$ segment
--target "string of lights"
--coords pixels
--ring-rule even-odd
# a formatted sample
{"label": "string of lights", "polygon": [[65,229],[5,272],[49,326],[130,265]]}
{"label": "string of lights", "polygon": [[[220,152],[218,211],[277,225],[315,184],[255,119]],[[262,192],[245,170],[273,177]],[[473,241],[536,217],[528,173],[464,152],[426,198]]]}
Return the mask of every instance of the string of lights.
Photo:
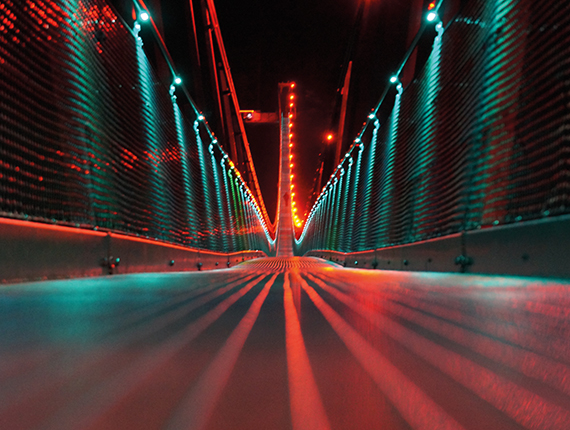
{"label": "string of lights", "polygon": [[[570,36],[570,17],[556,1],[539,2],[532,0],[490,2],[475,0],[470,2],[444,27],[438,16],[442,1],[429,3],[420,32],[428,25],[433,25],[436,33],[431,53],[425,65],[412,82],[404,89],[399,77],[419,38],[415,38],[402,63],[390,80],[397,90],[394,106],[389,117],[381,125],[376,115],[390,88],[386,90],[376,107],[370,113],[366,123],[316,199],[296,246],[296,252],[301,255],[312,249],[332,249],[345,252],[355,252],[416,242],[460,232],[569,214],[570,206],[566,183],[570,173],[565,141],[567,141],[565,96],[553,88],[560,88],[560,81],[570,79],[570,71],[556,68],[544,68],[544,64],[559,64],[570,51],[564,39]],[[335,227],[334,223],[348,219],[347,225]]]}
{"label": "string of lights", "polygon": [[[1,38],[0,43],[0,216],[87,229],[110,231],[187,246],[229,252],[256,248],[271,253],[272,240],[260,208],[242,177],[221,147],[203,115],[193,102],[176,71],[144,3],[137,3],[135,25],[130,29],[104,0],[83,0],[78,3],[70,0],[48,0],[41,2],[15,2],[8,0],[0,5]],[[152,26],[172,75],[172,84],[165,88],[159,81],[146,55],[140,32],[144,25]],[[182,111],[178,105],[177,93],[189,98],[190,112]]]}
{"label": "string of lights", "polygon": [[296,193],[294,181],[295,176],[294,171],[294,122],[296,118],[296,96],[294,91],[295,87],[295,83],[291,83],[289,86],[288,99],[288,108],[287,112],[289,132],[289,158],[290,180],[290,186],[291,206],[293,221],[296,233],[299,232],[303,225],[303,221],[298,212],[299,210],[295,197],[296,197]]}

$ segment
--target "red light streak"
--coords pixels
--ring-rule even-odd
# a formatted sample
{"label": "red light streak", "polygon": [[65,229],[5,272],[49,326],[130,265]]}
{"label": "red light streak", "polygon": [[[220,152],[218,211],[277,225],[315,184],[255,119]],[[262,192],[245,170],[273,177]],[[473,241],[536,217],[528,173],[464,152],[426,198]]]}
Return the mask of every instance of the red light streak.
{"label": "red light streak", "polygon": [[[364,317],[380,330],[461,384],[469,389],[520,424],[529,428],[570,428],[570,413],[556,404],[538,396],[524,388],[482,366],[477,362],[443,347],[379,313],[377,309],[363,308],[362,302],[316,278],[310,275],[310,279],[323,289]],[[382,304],[387,299],[381,298]],[[445,294],[450,295],[449,288]],[[537,366],[531,362],[529,366]],[[508,399],[504,396],[508,392]]]}
{"label": "red light streak", "polygon": [[303,338],[296,308],[293,299],[293,292],[290,285],[291,272],[286,272],[284,282],[284,302],[287,360],[292,423],[294,430],[307,429],[329,429],[330,427],[317,385],[311,367]]}
{"label": "red light streak", "polygon": [[446,414],[444,410],[425,394],[399,370],[376,350],[329,305],[307,283],[304,279],[299,278],[302,287],[316,306],[345,344],[357,360],[399,411],[412,428],[434,428],[460,430],[464,429],[456,421]]}
{"label": "red light streak", "polygon": [[190,426],[197,429],[201,429],[205,427],[228,381],[250,332],[260,312],[262,306],[278,274],[276,272],[269,280],[251,305],[246,314],[241,320],[195,385],[190,393],[181,403],[170,425],[175,428],[181,428]]}

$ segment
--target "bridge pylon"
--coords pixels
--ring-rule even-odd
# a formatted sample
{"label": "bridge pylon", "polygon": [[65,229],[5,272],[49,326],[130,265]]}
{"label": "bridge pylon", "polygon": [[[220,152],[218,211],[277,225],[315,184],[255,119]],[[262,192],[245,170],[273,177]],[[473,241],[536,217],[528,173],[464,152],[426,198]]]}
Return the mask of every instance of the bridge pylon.
{"label": "bridge pylon", "polygon": [[293,242],[294,236],[291,197],[291,179],[290,156],[290,119],[280,111],[280,162],[279,185],[278,189],[279,195],[278,207],[277,208],[276,256],[281,257],[289,257],[293,256]]}

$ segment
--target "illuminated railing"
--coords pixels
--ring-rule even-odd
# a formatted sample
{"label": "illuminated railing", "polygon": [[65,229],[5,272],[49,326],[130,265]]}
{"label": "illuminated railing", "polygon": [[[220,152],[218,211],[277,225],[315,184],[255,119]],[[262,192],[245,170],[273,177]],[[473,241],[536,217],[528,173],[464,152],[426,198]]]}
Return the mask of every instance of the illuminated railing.
{"label": "illuminated railing", "polygon": [[0,216],[93,229],[109,230],[188,246],[228,252],[250,249],[270,251],[270,238],[256,201],[194,105],[179,105],[176,95],[181,82],[174,77],[171,89],[159,82],[144,51],[143,42],[138,35],[140,24],[136,22],[133,30],[127,27],[108,4],[101,0],[33,0],[19,1],[5,0],[0,5]]}
{"label": "illuminated railing", "polygon": [[393,111],[382,125],[377,118],[378,106],[373,110],[365,126],[319,196],[311,211],[296,250],[302,254],[312,249],[327,249],[351,252],[411,243],[465,231],[558,216],[570,212],[570,71],[568,67],[570,28],[570,15],[565,5],[556,1],[475,0],[468,3],[445,28],[435,19],[437,34],[430,57],[419,76],[403,90],[396,74],[391,81],[397,88]]}

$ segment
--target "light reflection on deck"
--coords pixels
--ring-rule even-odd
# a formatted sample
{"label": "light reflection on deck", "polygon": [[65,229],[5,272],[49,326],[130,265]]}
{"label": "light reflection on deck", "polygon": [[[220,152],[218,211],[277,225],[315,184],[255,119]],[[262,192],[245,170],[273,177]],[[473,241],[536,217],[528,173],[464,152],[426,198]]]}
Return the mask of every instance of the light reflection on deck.
{"label": "light reflection on deck", "polygon": [[299,429],[303,428],[412,429],[570,429],[569,285],[537,279],[377,271],[344,268],[313,258],[268,258],[248,262],[231,269],[207,272],[129,275],[4,286],[0,295],[0,428],[13,429],[229,429]]}

